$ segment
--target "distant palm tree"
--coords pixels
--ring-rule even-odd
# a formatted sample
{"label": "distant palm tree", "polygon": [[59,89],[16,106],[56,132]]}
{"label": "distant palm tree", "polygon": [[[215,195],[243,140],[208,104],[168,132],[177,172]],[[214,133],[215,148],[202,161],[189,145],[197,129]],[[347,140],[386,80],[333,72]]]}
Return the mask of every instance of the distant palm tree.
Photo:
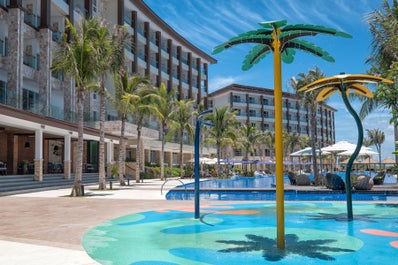
{"label": "distant palm tree", "polygon": [[230,112],[228,106],[226,106],[219,108],[214,108],[213,112],[205,117],[204,119],[209,122],[213,124],[213,126],[208,128],[207,133],[208,131],[208,137],[204,142],[216,144],[217,154],[217,174],[220,175],[221,173],[221,169],[220,162],[222,145],[232,142],[230,141],[236,139],[235,124],[236,126],[236,115],[234,112]]}
{"label": "distant palm tree", "polygon": [[[236,137],[236,141],[235,142],[237,146],[241,146],[243,151],[244,160],[246,160],[247,161],[249,157],[249,153],[254,151],[254,146],[264,141],[265,135],[262,131],[258,130],[256,126],[246,125],[242,125],[237,131]],[[245,165],[245,172],[247,176],[247,162]]]}
{"label": "distant palm tree", "polygon": [[379,161],[379,165],[381,168],[381,147],[385,140],[385,136],[384,132],[379,129],[367,129],[367,136],[371,143],[371,145],[375,145],[376,149],[379,154],[378,153]]}
{"label": "distant palm tree", "polygon": [[165,136],[167,128],[167,125],[171,123],[174,103],[175,97],[175,92],[172,90],[167,90],[166,86],[162,83],[156,95],[154,96],[156,101],[156,107],[158,111],[159,132],[161,143],[160,168],[161,169],[160,174],[161,180],[165,179],[164,170],[164,162],[165,146],[166,138]]}
{"label": "distant palm tree", "polygon": [[64,34],[61,42],[59,42],[59,48],[54,53],[52,68],[52,72],[60,72],[73,79],[75,83],[77,107],[78,135],[77,150],[75,160],[75,177],[71,194],[73,196],[79,196],[83,195],[82,184],[83,150],[84,150],[83,133],[84,124],[83,109],[86,95],[89,90],[98,86],[93,83],[97,76],[100,70],[96,62],[96,55],[97,51],[92,39],[98,35],[98,21],[94,20],[84,20],[76,27],[66,18],[66,31],[70,33],[71,37],[69,40],[67,34]]}
{"label": "distant palm tree", "polygon": [[170,114],[171,120],[169,125],[170,125],[168,136],[169,137],[173,135],[178,137],[180,144],[180,154],[179,158],[180,170],[180,175],[182,178],[184,173],[183,168],[183,154],[184,136],[184,132],[187,136],[189,142],[192,142],[194,131],[192,123],[192,117],[196,114],[193,110],[193,106],[196,100],[175,100],[174,103],[174,107],[172,113]]}
{"label": "distant palm tree", "polygon": [[273,159],[275,158],[275,132],[273,132],[268,130],[264,132],[265,134],[265,140],[264,142],[267,148],[270,152],[270,158]]}
{"label": "distant palm tree", "polygon": [[98,27],[98,34],[94,41],[97,52],[96,65],[99,67],[100,85],[98,90],[100,102],[99,129],[100,133],[99,150],[99,189],[102,190],[106,189],[105,172],[105,130],[106,108],[106,94],[105,83],[108,73],[112,72],[114,73],[120,70],[124,63],[124,47],[127,37],[126,31],[121,27],[117,28],[112,36],[111,33],[104,23],[100,23]]}
{"label": "distant palm tree", "polygon": [[310,69],[308,74],[304,73],[300,73],[298,79],[294,78],[295,77],[291,78],[291,86],[296,90],[296,94],[299,100],[304,106],[309,108],[310,112],[310,119],[309,117],[310,125],[310,133],[312,152],[312,161],[314,173],[314,177],[318,174],[318,170],[316,149],[318,148],[317,139],[317,110],[321,104],[316,99],[320,91],[318,90],[311,91],[307,93],[298,91],[302,87],[320,79],[325,78],[325,76],[318,66],[314,69]]}
{"label": "distant palm tree", "polygon": [[156,101],[155,99],[157,90],[149,85],[145,86],[137,86],[135,91],[132,90],[133,94],[126,94],[123,96],[123,100],[127,100],[131,98],[134,103],[131,107],[131,113],[134,118],[135,123],[137,127],[137,134],[136,157],[136,174],[135,176],[137,184],[140,180],[140,174],[144,169],[144,164],[141,158],[141,144],[142,130],[144,123],[144,119],[152,115],[158,115],[158,110],[156,106]]}
{"label": "distant palm tree", "polygon": [[119,181],[120,185],[125,185],[124,177],[125,171],[126,150],[125,137],[125,125],[128,117],[134,110],[134,106],[138,103],[139,99],[135,94],[139,87],[143,86],[147,86],[151,83],[148,78],[140,76],[134,76],[129,78],[127,72],[117,72],[114,76],[114,83],[116,91],[114,100],[114,106],[118,109],[121,122],[121,128],[119,144],[119,159],[118,163],[119,175]]}

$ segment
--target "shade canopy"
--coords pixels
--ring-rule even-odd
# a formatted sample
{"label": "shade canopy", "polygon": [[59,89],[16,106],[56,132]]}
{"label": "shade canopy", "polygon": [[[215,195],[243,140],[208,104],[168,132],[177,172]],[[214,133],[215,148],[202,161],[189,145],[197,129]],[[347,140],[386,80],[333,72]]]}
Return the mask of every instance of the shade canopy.
{"label": "shade canopy", "polygon": [[341,152],[349,150],[355,150],[356,146],[356,145],[351,143],[347,141],[340,141],[332,145],[327,146],[321,149],[322,151],[337,152]]}
{"label": "shade canopy", "polygon": [[390,157],[388,157],[380,162],[383,164],[396,164],[396,161],[392,158]]}
{"label": "shade canopy", "polygon": [[[312,149],[311,147],[307,147],[303,149],[290,154],[291,157],[299,157],[308,156],[312,156]],[[330,154],[329,152],[317,149],[316,150],[316,155],[325,155]]]}
{"label": "shade canopy", "polygon": [[[362,146],[358,154],[358,156],[369,156],[378,155],[379,153],[374,151],[370,148]],[[355,149],[351,149],[338,153],[338,155],[345,155],[349,156],[353,154],[355,151]]]}

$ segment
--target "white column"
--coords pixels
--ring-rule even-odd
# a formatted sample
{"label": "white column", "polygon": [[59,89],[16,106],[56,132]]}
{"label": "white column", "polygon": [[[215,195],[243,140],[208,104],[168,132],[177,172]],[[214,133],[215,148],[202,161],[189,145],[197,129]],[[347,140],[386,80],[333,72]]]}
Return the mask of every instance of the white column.
{"label": "white column", "polygon": [[107,155],[106,159],[107,163],[106,169],[107,167],[106,173],[108,177],[111,177],[111,172],[113,164],[114,150],[114,144],[111,139],[111,142],[107,142],[107,146],[106,144],[107,150],[106,155]]}
{"label": "white column", "polygon": [[114,149],[114,145],[113,142],[107,142],[107,163],[112,163],[113,161],[114,154],[113,153]]}
{"label": "white column", "polygon": [[43,129],[44,125],[42,128],[36,130],[35,133],[35,150],[34,169],[34,179],[37,181],[42,181],[43,179]]}
{"label": "white column", "polygon": [[70,179],[71,175],[71,134],[68,134],[64,136],[64,178],[66,179]]}

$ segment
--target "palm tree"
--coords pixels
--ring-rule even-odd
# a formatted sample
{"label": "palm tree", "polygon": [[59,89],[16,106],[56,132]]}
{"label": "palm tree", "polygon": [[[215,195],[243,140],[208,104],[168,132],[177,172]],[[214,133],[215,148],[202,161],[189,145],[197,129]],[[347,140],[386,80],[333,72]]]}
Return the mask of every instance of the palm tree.
{"label": "palm tree", "polygon": [[135,178],[137,183],[140,182],[140,173],[144,170],[144,166],[143,161],[141,158],[141,140],[143,124],[145,118],[150,116],[151,114],[158,115],[158,111],[155,102],[156,95],[157,91],[149,85],[143,85],[139,86],[135,86],[135,90],[131,90],[132,94],[126,94],[123,96],[123,100],[134,102],[131,106],[130,110],[135,122],[137,130],[136,158],[136,165]]}
{"label": "palm tree", "polygon": [[166,138],[170,138],[172,136],[177,136],[179,140],[180,146],[180,154],[179,159],[180,171],[180,175],[182,178],[184,173],[183,168],[183,153],[184,137],[184,133],[186,133],[189,142],[192,142],[193,137],[194,133],[194,129],[192,123],[192,117],[197,112],[192,112],[195,100],[175,100],[174,103],[174,107],[170,115],[171,119],[169,125],[169,131]]}
{"label": "palm tree", "polygon": [[[296,147],[300,145],[300,140],[301,136],[296,132],[292,133],[286,133],[286,136],[283,138],[286,139],[285,144],[286,149],[285,153],[289,153],[289,154],[295,151]],[[291,158],[292,160],[292,157]]]}
{"label": "palm tree", "polygon": [[94,41],[97,54],[96,64],[100,70],[99,74],[100,78],[100,86],[98,90],[100,101],[100,106],[99,129],[100,133],[99,150],[99,189],[102,190],[106,189],[105,172],[105,130],[106,108],[106,104],[105,100],[106,96],[105,82],[109,69],[113,72],[120,70],[124,63],[124,45],[127,38],[126,31],[121,27],[117,28],[113,36],[105,25],[99,23],[98,28],[98,35]]}
{"label": "palm tree", "polygon": [[285,249],[284,230],[284,212],[283,167],[283,147],[282,130],[283,126],[282,119],[282,92],[281,63],[282,59],[286,63],[291,63],[294,59],[295,49],[304,51],[320,57],[328,61],[335,61],[326,51],[307,41],[297,39],[301,37],[314,36],[318,34],[326,34],[344,37],[351,37],[350,35],[333,29],[320,26],[297,24],[299,25],[288,25],[286,20],[261,22],[262,28],[244,33],[232,38],[228,41],[214,48],[213,54],[218,53],[235,45],[245,43],[257,43],[258,45],[253,48],[246,57],[243,63],[242,69],[247,70],[257,63],[268,54],[274,52],[274,90],[275,112],[275,123],[276,180],[277,214],[277,244],[279,249]]}
{"label": "palm tree", "polygon": [[379,165],[381,169],[381,146],[383,143],[385,139],[385,135],[384,132],[379,129],[367,129],[367,136],[371,143],[371,145],[375,145],[376,149],[379,154],[378,153],[379,159]]}
{"label": "palm tree", "polygon": [[125,126],[128,115],[132,113],[134,106],[138,100],[135,95],[135,91],[137,91],[140,86],[146,86],[150,84],[148,78],[140,76],[134,76],[129,78],[127,72],[119,72],[114,74],[114,82],[116,91],[114,100],[114,106],[118,109],[121,122],[121,130],[120,135],[118,155],[119,159],[118,163],[119,173],[119,181],[120,185],[125,185],[124,179],[125,169],[126,150],[125,133]]}
{"label": "palm tree", "polygon": [[[258,130],[256,126],[247,125],[243,125],[237,130],[236,141],[237,146],[241,146],[243,150],[244,160],[248,161],[249,153],[254,151],[254,146],[264,141],[264,137],[265,137],[264,133],[259,130]],[[247,162],[245,165],[245,172],[247,176]]]}
{"label": "palm tree", "polygon": [[[397,83],[398,69],[398,11],[398,1],[393,0],[391,6],[388,0],[384,0],[381,7],[381,10],[376,10],[368,14],[366,18],[370,28],[370,31],[373,37],[371,45],[372,51],[366,63],[371,63],[370,73],[377,74],[393,80]],[[370,113],[377,109],[390,109],[392,117],[389,122],[394,125],[394,135],[395,143],[398,143],[398,91],[397,87],[381,85],[375,90],[373,98],[363,98],[364,102],[360,112],[360,117],[363,119]],[[398,154],[394,157],[398,162]],[[395,149],[398,149],[397,144]]]}
{"label": "palm tree", "polygon": [[83,130],[84,126],[83,113],[83,108],[86,94],[88,90],[97,86],[92,83],[95,79],[99,71],[96,61],[96,48],[93,42],[93,36],[97,36],[98,24],[96,20],[83,20],[81,24],[76,27],[68,20],[66,20],[66,31],[70,32],[71,36],[70,40],[65,33],[63,39],[60,43],[59,49],[55,51],[53,59],[52,71],[56,72],[60,72],[71,78],[73,78],[76,86],[77,116],[78,122],[78,140],[77,144],[75,176],[71,196],[83,196],[82,185],[83,149],[84,151],[83,138]]}
{"label": "palm tree", "polygon": [[318,169],[316,156],[317,142],[317,111],[320,105],[316,100],[319,93],[317,90],[306,93],[297,91],[302,87],[322,78],[326,77],[325,76],[318,66],[314,69],[310,69],[308,74],[304,73],[300,73],[298,79],[294,78],[295,77],[291,78],[291,86],[296,90],[296,94],[300,102],[310,110],[310,133],[312,152],[312,161],[313,165],[314,177],[319,173]]}
{"label": "palm tree", "polygon": [[273,159],[275,154],[275,132],[273,132],[268,130],[264,132],[265,134],[265,142],[264,140],[265,145],[270,152],[270,158]]}
{"label": "palm tree", "polygon": [[214,125],[207,130],[208,134],[208,138],[204,142],[216,144],[217,154],[217,174],[220,175],[221,173],[220,161],[222,145],[227,143],[232,140],[236,139],[236,133],[234,129],[236,128],[236,115],[234,112],[230,112],[228,106],[226,106],[219,108],[214,108],[213,112],[205,117],[205,119]]}
{"label": "palm tree", "polygon": [[164,158],[166,137],[165,137],[167,126],[171,122],[172,118],[173,108],[171,107],[175,104],[173,102],[175,98],[175,92],[172,90],[168,90],[163,83],[162,83],[157,93],[156,99],[157,103],[156,105],[158,114],[159,130],[160,137],[161,143],[160,168],[160,176],[162,181],[164,178]]}

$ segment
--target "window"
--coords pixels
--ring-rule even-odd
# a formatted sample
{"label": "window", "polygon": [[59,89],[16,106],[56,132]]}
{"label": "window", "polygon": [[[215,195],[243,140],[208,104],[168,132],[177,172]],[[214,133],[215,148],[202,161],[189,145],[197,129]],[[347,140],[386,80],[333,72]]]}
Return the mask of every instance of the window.
{"label": "window", "polygon": [[29,90],[25,89],[23,89],[23,103],[22,105],[23,109],[28,111],[35,112],[35,110],[38,110],[39,94]]}
{"label": "window", "polygon": [[233,102],[241,102],[240,97],[241,96],[238,96],[234,95],[233,98]]}
{"label": "window", "polygon": [[6,104],[6,83],[4,81],[0,81],[0,104]]}
{"label": "window", "polygon": [[156,152],[151,150],[150,153],[150,163],[155,163],[156,161]]}

